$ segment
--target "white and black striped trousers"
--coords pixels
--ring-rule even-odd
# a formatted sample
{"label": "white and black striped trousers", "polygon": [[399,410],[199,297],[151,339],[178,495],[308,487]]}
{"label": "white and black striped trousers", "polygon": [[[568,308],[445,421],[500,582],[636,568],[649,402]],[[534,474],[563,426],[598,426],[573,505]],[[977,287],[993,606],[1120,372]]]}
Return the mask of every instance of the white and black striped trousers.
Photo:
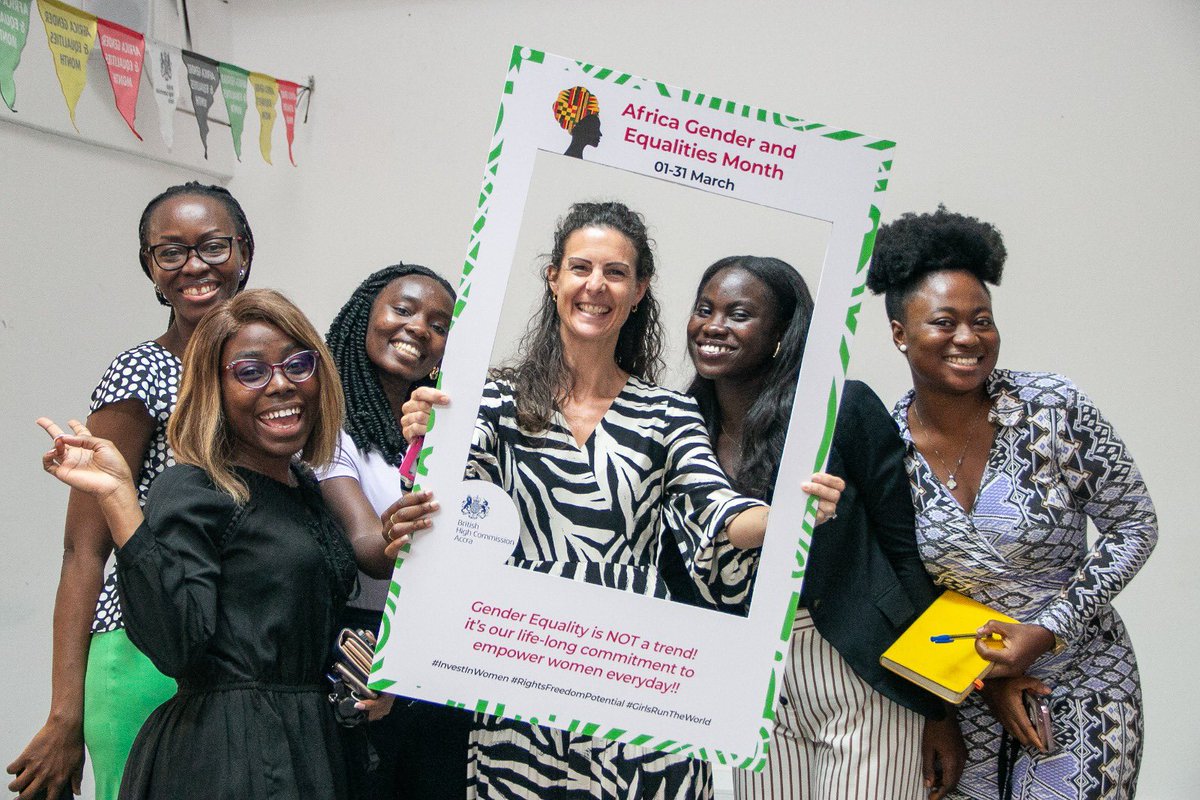
{"label": "white and black striped trousers", "polygon": [[799,609],[796,619],[766,765],[761,772],[734,770],[734,789],[737,800],[919,800],[925,795],[921,782],[921,740],[925,718],[876,692],[857,676],[836,650],[818,634],[807,609]]}

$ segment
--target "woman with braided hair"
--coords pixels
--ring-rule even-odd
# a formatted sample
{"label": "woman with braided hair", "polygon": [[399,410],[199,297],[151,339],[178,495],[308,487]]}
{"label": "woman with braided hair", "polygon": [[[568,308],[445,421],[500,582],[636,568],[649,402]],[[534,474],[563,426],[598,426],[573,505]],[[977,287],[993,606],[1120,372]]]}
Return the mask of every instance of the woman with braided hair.
{"label": "woman with braided hair", "polygon": [[[15,777],[7,788],[23,797],[58,796],[70,788],[79,793],[85,742],[92,762],[98,800],[115,798],[133,739],[152,710],[175,694],[175,682],[161,674],[126,636],[115,570],[104,580],[105,564],[114,548],[109,529],[93,498],[73,489],[67,506],[63,563],[54,612],[51,708],[48,721],[7,769]],[[225,188],[191,182],[170,187],[147,204],[138,224],[140,267],[152,284],[159,303],[171,309],[168,326],[160,336],[125,350],[114,359],[93,393],[87,427],[97,436],[112,441],[128,463],[134,465],[139,499],[144,504],[152,482],[175,460],[167,439],[167,423],[175,409],[182,373],[181,359],[196,326],[208,311],[243,289],[249,278],[255,241],[242,206]]]}
{"label": "woman with braided hair", "polygon": [[[385,556],[382,518],[407,489],[398,468],[408,445],[400,431],[401,407],[415,387],[434,385],[445,346],[456,297],[452,286],[428,267],[400,263],[375,272],[360,284],[332,323],[326,338],[339,370],[347,405],[345,425],[332,464],[319,475],[325,500],[351,540],[360,565],[360,593],[348,603],[342,625],[376,632],[381,621],[393,560]],[[367,738],[378,757],[378,767],[368,768],[369,756],[351,759],[352,779],[366,798],[462,798],[465,792],[467,735],[471,717],[464,712],[418,701],[401,702],[385,718],[368,724]]]}

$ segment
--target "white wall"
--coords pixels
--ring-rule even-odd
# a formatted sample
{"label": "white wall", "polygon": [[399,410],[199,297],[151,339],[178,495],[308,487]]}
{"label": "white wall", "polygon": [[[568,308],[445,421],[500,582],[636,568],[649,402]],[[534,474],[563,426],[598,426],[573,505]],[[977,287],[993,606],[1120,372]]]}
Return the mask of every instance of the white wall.
{"label": "white wall", "polygon": [[[1146,699],[1147,739],[1140,797],[1191,798],[1200,782],[1198,704],[1188,687],[1200,644],[1180,623],[1200,602],[1192,577],[1200,546],[1188,533],[1198,427],[1188,413],[1198,382],[1189,336],[1199,281],[1189,256],[1200,175],[1193,153],[1200,116],[1200,8],[1189,2],[1094,3],[842,2],[650,4],[620,0],[580,11],[559,2],[330,2],[261,0],[252,4],[200,6],[213,19],[229,14],[233,39],[212,54],[273,74],[317,80],[309,124],[298,132],[295,169],[286,163],[281,121],[277,123],[274,167],[257,159],[255,121],[248,120],[242,161],[230,186],[247,207],[260,246],[253,282],[287,290],[323,329],[361,276],[402,258],[456,274],[463,256],[510,46],[516,42],[899,141],[894,174],[883,204],[886,218],[944,203],[996,223],[1007,237],[1010,268],[995,301],[1004,340],[1001,365],[1067,372],[1099,402],[1136,453],[1158,505],[1162,537],[1158,552],[1117,603],[1138,645]],[[12,454],[3,467],[7,580],[0,588],[0,641],[14,659],[0,750],[14,756],[43,719],[48,696],[49,626],[65,494],[38,471],[43,436],[30,422],[36,415],[82,413],[88,393],[110,356],[129,343],[158,334],[165,322],[134,262],[136,219],[145,201],[163,185],[190,177],[180,171],[0,124],[0,257],[9,291],[0,296],[0,351],[10,381],[0,403],[0,425]],[[888,342],[881,303],[872,299],[860,328],[853,370],[890,402],[907,387],[908,373]],[[73,226],[53,225],[58,185],[70,179],[75,190]],[[179,136],[195,134],[180,117]]]}

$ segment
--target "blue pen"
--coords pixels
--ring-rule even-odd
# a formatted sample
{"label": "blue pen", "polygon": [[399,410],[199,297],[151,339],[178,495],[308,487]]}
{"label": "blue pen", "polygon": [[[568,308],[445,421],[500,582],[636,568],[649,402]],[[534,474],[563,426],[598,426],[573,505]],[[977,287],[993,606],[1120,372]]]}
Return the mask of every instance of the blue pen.
{"label": "blue pen", "polygon": [[966,639],[979,639],[984,638],[999,641],[1004,638],[998,633],[993,633],[982,636],[976,632],[971,633],[953,634],[941,634],[929,636],[932,643],[949,643],[955,640]]}

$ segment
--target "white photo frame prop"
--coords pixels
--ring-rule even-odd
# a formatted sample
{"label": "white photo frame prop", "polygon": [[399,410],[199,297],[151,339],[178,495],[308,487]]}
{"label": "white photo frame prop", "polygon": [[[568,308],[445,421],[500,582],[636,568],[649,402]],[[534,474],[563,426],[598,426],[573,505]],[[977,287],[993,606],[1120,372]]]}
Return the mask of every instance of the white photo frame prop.
{"label": "white photo frame prop", "polygon": [[[418,464],[419,486],[432,490],[442,506],[432,526],[396,563],[372,676],[371,688],[751,769],[763,766],[815,515],[815,501],[799,491],[776,492],[749,615],[740,617],[506,566],[521,525],[511,499],[495,484],[462,480],[538,151],[562,153],[570,146],[587,161],[828,222],[829,236],[780,474],[779,485],[796,486],[825,464],[879,220],[878,199],[887,186],[895,143],[517,46],[510,61],[440,380],[453,403],[437,411]],[[566,128],[598,110],[603,135],[572,136]],[[571,98],[575,108],[555,113],[560,91],[585,87]],[[654,209],[641,209],[653,224]]]}

